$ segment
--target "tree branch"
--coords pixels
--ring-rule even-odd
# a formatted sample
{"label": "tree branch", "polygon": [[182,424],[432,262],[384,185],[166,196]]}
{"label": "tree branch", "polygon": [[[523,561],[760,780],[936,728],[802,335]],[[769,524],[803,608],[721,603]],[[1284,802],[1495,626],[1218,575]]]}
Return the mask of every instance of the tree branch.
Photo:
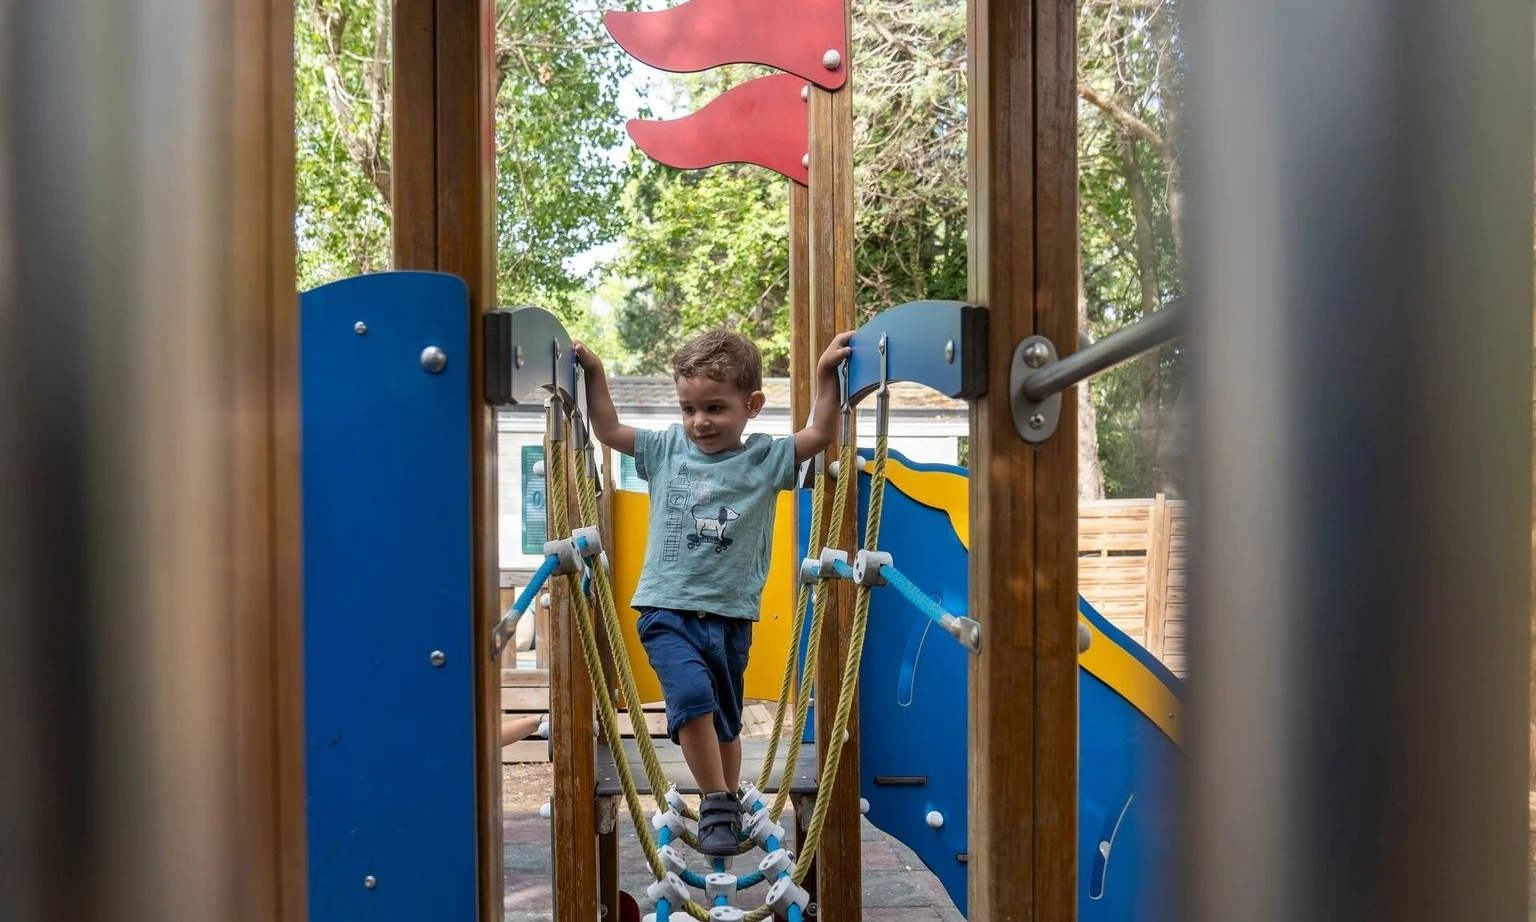
{"label": "tree branch", "polygon": [[1144,140],[1153,147],[1160,155],[1164,153],[1166,142],[1157,132],[1118,101],[1105,96],[1086,84],[1080,83],[1078,87],[1078,95],[1103,111],[1130,132]]}

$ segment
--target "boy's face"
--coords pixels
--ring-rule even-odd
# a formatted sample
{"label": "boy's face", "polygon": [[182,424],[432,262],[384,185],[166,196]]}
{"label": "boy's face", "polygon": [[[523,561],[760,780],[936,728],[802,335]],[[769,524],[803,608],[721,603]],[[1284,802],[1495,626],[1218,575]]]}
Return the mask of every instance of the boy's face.
{"label": "boy's face", "polygon": [[675,379],[685,435],[705,454],[738,449],[742,444],[742,435],[748,420],[757,417],[766,399],[761,390],[746,394],[736,385],[718,381],[704,376]]}

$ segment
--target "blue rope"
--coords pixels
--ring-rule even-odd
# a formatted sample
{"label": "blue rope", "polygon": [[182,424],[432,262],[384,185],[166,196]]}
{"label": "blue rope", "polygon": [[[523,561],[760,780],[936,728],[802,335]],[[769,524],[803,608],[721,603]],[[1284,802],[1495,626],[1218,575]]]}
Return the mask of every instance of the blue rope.
{"label": "blue rope", "polygon": [[657,922],[668,922],[670,915],[670,901],[666,898],[660,898],[656,904],[656,916]]}
{"label": "blue rope", "polygon": [[834,559],[832,562],[835,572],[841,577],[845,579],[852,579],[854,575],[854,571],[850,565],[843,561]]}
{"label": "blue rope", "polygon": [[514,604],[514,611],[520,616],[525,613],[532,601],[559,563],[557,555],[548,555],[535,573],[530,583],[517,598]]}
{"label": "blue rope", "polygon": [[953,615],[946,611],[924,593],[908,578],[892,565],[883,565],[880,574],[887,579],[892,587],[896,589],[916,607],[942,627],[947,619],[953,619]]}

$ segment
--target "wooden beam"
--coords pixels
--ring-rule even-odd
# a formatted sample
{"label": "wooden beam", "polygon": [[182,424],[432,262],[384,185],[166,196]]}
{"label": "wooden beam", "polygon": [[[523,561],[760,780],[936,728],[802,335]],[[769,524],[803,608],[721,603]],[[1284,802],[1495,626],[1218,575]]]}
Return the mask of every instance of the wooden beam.
{"label": "wooden beam", "polygon": [[391,192],[393,264],[395,269],[437,269],[437,87],[436,0],[395,0],[392,19],[391,104]]}
{"label": "wooden beam", "polygon": [[235,93],[232,156],[232,224],[248,235],[244,245],[234,247],[230,310],[233,419],[243,422],[233,428],[231,515],[233,566],[235,720],[238,752],[234,765],[242,832],[239,884],[246,920],[304,920],[307,916],[306,820],[304,786],[301,530],[299,450],[298,330],[295,242],[293,16],[293,0],[235,0],[232,54]]}
{"label": "wooden beam", "polygon": [[[396,0],[394,12],[392,197],[395,268],[435,270],[461,277],[469,288],[470,381],[482,378],[481,314],[495,309],[493,227],[494,205],[494,121],[493,116],[494,0]],[[476,658],[476,792],[479,805],[479,915],[484,922],[498,922],[503,912],[503,875],[499,727],[499,662]],[[474,386],[471,392],[472,505],[475,523],[472,554],[474,650],[490,649],[489,630],[500,616],[496,562],[497,526],[495,503],[495,415]]]}
{"label": "wooden beam", "polygon": [[1077,894],[1077,667],[1076,640],[1076,396],[1064,395],[1056,434],[1038,448],[1025,444],[1015,431],[1008,397],[1013,350],[1022,338],[1040,333],[1068,353],[1077,345],[1076,256],[1075,20],[1073,0],[969,0],[970,223],[970,297],[989,306],[988,389],[971,414],[971,608],[983,623],[982,649],[972,666],[970,689],[970,917],[989,920],[1069,920],[1075,918]]}
{"label": "wooden beam", "polygon": [[[808,194],[810,347],[808,357],[811,368],[836,333],[854,327],[852,115],[852,79],[833,94],[812,85],[809,100],[810,185]],[[836,778],[821,778],[819,798],[832,798],[816,857],[817,892],[821,918],[858,920],[862,915],[859,791],[858,710],[855,701]],[[815,664],[816,741],[819,765],[823,763],[832,734],[854,610],[854,593],[850,582],[835,581],[820,651]],[[829,537],[827,543],[850,550],[856,541],[857,475],[843,477],[825,488],[848,491],[847,511],[841,533]],[[837,446],[828,451],[828,463],[838,455]],[[829,515],[833,501],[830,495],[825,500]]]}
{"label": "wooden beam", "polygon": [[789,189],[788,225],[789,229],[788,292],[791,343],[790,356],[791,399],[790,413],[792,425],[799,427],[807,417],[811,404],[815,356],[811,352],[810,280],[809,257],[809,192],[808,187],[787,179]]}

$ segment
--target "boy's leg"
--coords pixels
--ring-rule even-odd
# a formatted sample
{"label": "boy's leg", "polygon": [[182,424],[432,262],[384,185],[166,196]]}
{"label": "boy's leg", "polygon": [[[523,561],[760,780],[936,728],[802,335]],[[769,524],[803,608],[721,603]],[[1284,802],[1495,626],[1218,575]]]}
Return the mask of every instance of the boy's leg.
{"label": "boy's leg", "polygon": [[[734,790],[734,784],[728,784],[730,774],[723,764],[724,744],[718,743],[713,714],[705,714],[686,722],[678,731],[679,743],[686,761],[701,792],[707,794]],[[739,745],[737,751],[737,774],[739,774]]]}
{"label": "boy's leg", "polygon": [[[741,744],[739,737],[729,742],[718,742],[718,753],[726,791],[737,791],[739,784],[742,753]],[[715,735],[711,727],[711,736]]]}

